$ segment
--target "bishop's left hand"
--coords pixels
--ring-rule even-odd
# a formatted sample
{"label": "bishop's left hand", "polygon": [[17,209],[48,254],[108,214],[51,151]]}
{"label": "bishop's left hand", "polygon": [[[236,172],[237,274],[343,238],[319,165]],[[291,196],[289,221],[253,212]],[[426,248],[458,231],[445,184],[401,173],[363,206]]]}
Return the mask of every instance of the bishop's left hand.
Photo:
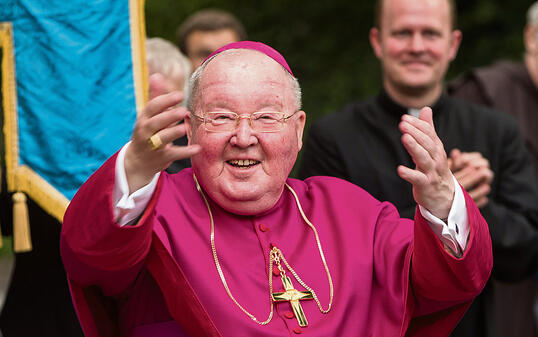
{"label": "bishop's left hand", "polygon": [[454,193],[455,187],[444,147],[434,128],[431,108],[425,107],[421,110],[419,118],[414,117],[410,115],[403,115],[400,123],[399,128],[402,133],[401,141],[417,166],[413,169],[400,165],[397,170],[400,177],[413,185],[413,194],[415,201],[437,217],[442,219],[447,218],[454,198]]}

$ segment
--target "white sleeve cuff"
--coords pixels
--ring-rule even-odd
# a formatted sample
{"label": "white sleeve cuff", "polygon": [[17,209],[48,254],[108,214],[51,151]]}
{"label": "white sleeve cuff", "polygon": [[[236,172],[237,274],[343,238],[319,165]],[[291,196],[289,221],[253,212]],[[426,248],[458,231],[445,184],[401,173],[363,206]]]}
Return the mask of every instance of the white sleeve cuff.
{"label": "white sleeve cuff", "polygon": [[423,217],[427,220],[433,231],[437,234],[441,241],[453,251],[457,257],[461,257],[466,248],[468,236],[470,232],[467,213],[466,204],[462,189],[455,177],[452,176],[455,186],[455,193],[453,203],[448,215],[447,223],[436,217],[423,207],[419,205],[419,209]]}
{"label": "white sleeve cuff", "polygon": [[124,159],[126,150],[130,144],[129,141],[120,151],[117,157],[115,168],[115,181],[113,194],[114,214],[116,221],[120,226],[124,226],[137,218],[142,214],[151,198],[156,187],[160,172],[155,175],[150,183],[129,195],[129,189],[124,166]]}

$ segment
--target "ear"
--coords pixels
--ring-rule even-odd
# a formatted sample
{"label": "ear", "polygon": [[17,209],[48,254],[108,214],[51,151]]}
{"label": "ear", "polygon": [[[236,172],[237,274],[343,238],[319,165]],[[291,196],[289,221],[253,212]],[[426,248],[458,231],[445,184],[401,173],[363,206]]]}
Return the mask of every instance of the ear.
{"label": "ear", "polygon": [[371,46],[377,58],[381,58],[382,56],[381,37],[381,33],[379,29],[374,27],[370,29],[369,34],[369,38]]}
{"label": "ear", "polygon": [[194,121],[195,122],[191,117],[190,111],[185,117],[184,119],[186,134],[188,141],[188,145],[192,145],[192,140],[193,126]]}
{"label": "ear", "polygon": [[537,53],[538,51],[538,41],[537,30],[535,26],[531,25],[526,25],[524,29],[524,40],[525,50],[527,53],[532,55]]}
{"label": "ear", "polygon": [[306,119],[306,113],[303,111],[297,111],[298,117],[296,121],[296,129],[298,145],[298,150],[301,150],[303,143],[302,139],[303,137],[304,130]]}
{"label": "ear", "polygon": [[462,39],[462,32],[459,30],[455,30],[451,32],[452,38],[449,54],[450,58],[449,56],[450,61],[454,60],[455,59],[459,49]]}

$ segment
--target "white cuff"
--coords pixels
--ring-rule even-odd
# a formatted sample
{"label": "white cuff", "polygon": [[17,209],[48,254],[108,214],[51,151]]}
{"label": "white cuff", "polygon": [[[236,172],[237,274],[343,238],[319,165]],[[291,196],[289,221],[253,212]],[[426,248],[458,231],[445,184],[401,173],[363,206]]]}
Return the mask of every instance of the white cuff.
{"label": "white cuff", "polygon": [[448,216],[447,223],[436,217],[423,207],[419,205],[419,209],[423,217],[427,220],[433,231],[437,234],[441,241],[455,253],[457,257],[460,257],[466,249],[467,241],[470,231],[469,226],[465,199],[461,187],[455,177],[452,175],[455,186],[455,193],[453,202]]}
{"label": "white cuff", "polygon": [[129,141],[120,151],[116,159],[115,172],[115,181],[113,194],[114,214],[116,221],[120,226],[124,226],[137,218],[142,214],[151,198],[156,187],[160,172],[155,175],[150,183],[129,195],[129,189],[124,166],[124,159],[126,150],[130,144]]}

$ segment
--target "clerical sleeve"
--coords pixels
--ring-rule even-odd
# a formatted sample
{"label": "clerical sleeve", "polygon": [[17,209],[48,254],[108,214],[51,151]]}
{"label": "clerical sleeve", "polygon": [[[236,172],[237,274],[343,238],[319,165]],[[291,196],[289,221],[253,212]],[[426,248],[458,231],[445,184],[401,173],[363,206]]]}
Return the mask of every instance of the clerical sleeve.
{"label": "clerical sleeve", "polygon": [[160,173],[155,174],[150,183],[135,191],[129,195],[129,188],[125,170],[124,160],[126,151],[131,142],[128,142],[118,153],[115,166],[115,178],[113,194],[114,217],[120,226],[124,226],[128,224],[133,224],[145,210],[155,190]]}
{"label": "clerical sleeve", "polygon": [[413,318],[410,323],[408,336],[434,336],[439,327],[455,325],[461,318],[473,299],[481,292],[489,277],[493,263],[491,241],[487,224],[469,195],[464,193],[466,201],[470,232],[467,248],[461,258],[456,258],[444,250],[438,237],[418,212],[415,218],[413,249],[410,274],[412,294],[414,301]]}
{"label": "clerical sleeve", "polygon": [[461,254],[465,251],[469,234],[469,227],[467,214],[465,204],[465,199],[463,193],[463,189],[454,176],[452,174],[452,177],[455,187],[453,203],[446,221],[444,221],[436,217],[419,204],[419,210],[421,214],[428,222],[428,223],[436,235],[440,238],[444,245],[450,249],[454,256],[461,257]]}
{"label": "clerical sleeve", "polygon": [[[120,293],[132,285],[142,266],[150,247],[152,228],[151,223],[146,221],[140,221],[140,225],[121,227],[114,219],[112,198],[114,185],[116,156],[113,156],[81,187],[71,202],[65,214],[62,230],[60,246],[62,258],[70,281],[82,286],[98,285],[106,296]],[[152,207],[156,200],[156,192],[149,203],[148,208]],[[143,213],[142,220],[149,215]]]}

